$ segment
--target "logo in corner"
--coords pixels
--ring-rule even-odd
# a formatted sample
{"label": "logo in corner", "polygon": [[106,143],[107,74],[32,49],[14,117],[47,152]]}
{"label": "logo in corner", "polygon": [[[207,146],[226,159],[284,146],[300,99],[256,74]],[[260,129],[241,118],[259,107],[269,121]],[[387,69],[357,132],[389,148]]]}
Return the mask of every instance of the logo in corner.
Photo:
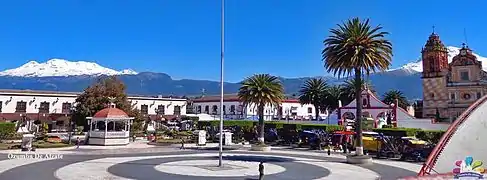
{"label": "logo in corner", "polygon": [[482,166],[483,162],[479,160],[474,161],[472,157],[470,156],[469,156],[464,159],[466,160],[459,160],[455,162],[456,168],[453,169],[453,173],[455,174],[454,179],[469,179],[473,178],[478,179],[484,179],[483,172],[484,174],[485,170]]}

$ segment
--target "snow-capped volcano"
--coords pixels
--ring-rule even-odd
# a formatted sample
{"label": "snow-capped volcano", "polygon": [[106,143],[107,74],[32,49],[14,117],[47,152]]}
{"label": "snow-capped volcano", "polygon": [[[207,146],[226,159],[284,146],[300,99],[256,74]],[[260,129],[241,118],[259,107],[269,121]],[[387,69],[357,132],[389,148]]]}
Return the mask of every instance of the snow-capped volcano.
{"label": "snow-capped volcano", "polygon": [[93,62],[79,61],[74,62],[62,59],[51,59],[46,62],[42,63],[35,61],[31,61],[17,68],[7,70],[0,72],[0,76],[12,76],[35,77],[62,76],[67,76],[90,75],[113,75],[132,74],[136,74],[138,73],[130,69],[126,69],[121,71],[118,71],[98,65],[98,64]]}
{"label": "snow-capped volcano", "polygon": [[[395,69],[391,69],[388,71],[396,71],[400,70],[408,72],[412,74],[413,73],[421,72],[423,71],[422,60],[417,60],[419,61],[412,62],[405,65],[401,67]],[[450,46],[447,47],[448,53],[448,63],[451,63],[453,58],[454,57],[459,54],[461,48]],[[485,72],[486,70],[487,72],[487,58],[474,53],[473,54],[478,58],[476,59],[482,62],[482,66]]]}

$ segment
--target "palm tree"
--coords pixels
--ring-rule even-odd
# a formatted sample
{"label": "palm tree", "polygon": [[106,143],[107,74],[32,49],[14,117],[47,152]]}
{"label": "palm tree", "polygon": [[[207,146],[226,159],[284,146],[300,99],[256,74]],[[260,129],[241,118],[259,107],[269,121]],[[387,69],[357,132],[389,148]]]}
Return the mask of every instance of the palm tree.
{"label": "palm tree", "polygon": [[327,88],[325,97],[324,101],[326,101],[322,104],[325,104],[324,109],[328,111],[329,115],[328,116],[328,121],[332,112],[338,108],[339,106],[339,101],[344,99],[345,93],[344,95],[343,87],[339,85],[335,85]]}
{"label": "palm tree", "polygon": [[384,97],[383,102],[386,104],[392,104],[397,102],[395,102],[396,98],[398,100],[398,104],[397,105],[402,108],[405,109],[409,106],[407,99],[401,91],[397,90],[390,90],[384,94]]}
{"label": "palm tree", "polygon": [[243,81],[238,93],[239,100],[244,103],[244,107],[251,106],[257,107],[257,112],[259,119],[260,132],[259,133],[259,142],[263,144],[264,142],[264,107],[267,105],[278,107],[284,98],[284,92],[283,87],[281,83],[277,77],[267,74],[258,74],[247,78]]}
{"label": "palm tree", "polygon": [[[353,74],[356,82],[362,82],[362,73],[366,73],[367,76],[370,72],[385,71],[390,66],[392,54],[392,44],[384,38],[388,33],[382,30],[382,26],[371,27],[368,20],[362,21],[358,18],[353,18],[342,24],[338,24],[337,27],[330,30],[331,35],[324,40],[325,47],[322,52],[323,61],[325,62],[325,67],[328,72],[332,72],[336,75],[341,76],[348,76]],[[357,135],[356,142],[357,149],[356,154],[359,155],[363,155],[362,129],[361,130],[362,122],[362,104],[360,92],[361,88],[360,83],[356,83],[355,85],[356,113],[357,121],[356,130]]]}
{"label": "palm tree", "polygon": [[312,104],[315,108],[315,117],[318,121],[319,117],[319,113],[320,109],[324,106],[323,103],[323,99],[325,98],[327,89],[327,85],[326,81],[320,78],[312,78],[305,81],[299,92],[300,93],[299,100],[301,104]]}
{"label": "palm tree", "polygon": [[367,88],[373,92],[374,92],[373,87],[370,82],[367,81],[362,79],[359,81],[354,80],[356,79],[350,79],[344,82],[344,84],[343,89],[345,98],[344,99],[344,105],[347,105],[355,99],[356,95],[355,93],[357,92],[356,87],[360,86],[361,88],[362,86],[361,91],[366,85]]}

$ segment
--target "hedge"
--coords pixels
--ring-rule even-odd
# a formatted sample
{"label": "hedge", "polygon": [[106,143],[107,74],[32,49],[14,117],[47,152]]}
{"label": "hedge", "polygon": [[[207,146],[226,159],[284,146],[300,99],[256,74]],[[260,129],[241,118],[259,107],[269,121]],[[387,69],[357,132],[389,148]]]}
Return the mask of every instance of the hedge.
{"label": "hedge", "polygon": [[15,136],[16,125],[15,123],[5,122],[0,122],[0,140],[4,140],[9,139],[14,136]]}
{"label": "hedge", "polygon": [[[266,121],[265,124],[265,128],[271,128],[280,129],[285,127],[286,126],[290,126],[286,128],[301,130],[305,130],[320,129],[324,130],[328,132],[332,132],[340,130],[343,130],[343,127],[337,125],[319,124],[296,124],[288,123],[277,121]],[[237,126],[239,126],[243,128],[252,128],[253,126],[258,124],[258,122],[256,121],[242,120],[223,120],[224,127]],[[200,121],[198,122],[198,126],[200,129],[205,126],[213,126],[218,127],[220,122],[220,121],[216,120],[214,121]]]}
{"label": "hedge", "polygon": [[[438,143],[445,131],[433,130],[424,130],[417,128],[382,128],[378,129],[370,129],[373,131],[378,133],[382,133],[387,136],[397,136],[401,137],[410,136],[414,136],[419,139],[427,141],[431,143]],[[279,121],[265,121],[265,128],[269,128],[282,129],[286,131],[293,130],[306,130],[321,129],[330,132],[339,131],[345,129],[341,126],[336,125],[320,124],[299,124],[287,123]],[[224,120],[224,127],[235,126],[239,126],[243,128],[251,128],[258,123],[257,121],[241,120]],[[216,120],[217,121],[199,121],[197,125],[201,128],[205,126],[214,126],[218,128],[220,121]]]}

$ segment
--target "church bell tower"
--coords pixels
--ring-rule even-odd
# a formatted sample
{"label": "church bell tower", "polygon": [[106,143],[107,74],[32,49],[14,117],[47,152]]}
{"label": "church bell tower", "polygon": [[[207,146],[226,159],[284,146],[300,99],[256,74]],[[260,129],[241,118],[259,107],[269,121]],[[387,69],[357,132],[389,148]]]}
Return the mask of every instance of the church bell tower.
{"label": "church bell tower", "polygon": [[422,75],[423,97],[423,117],[430,118],[438,118],[438,113],[442,119],[447,116],[448,98],[448,93],[446,88],[447,82],[446,82],[449,65],[448,64],[448,51],[440,39],[439,35],[433,32],[429,37],[425,45],[422,50],[422,58],[423,70]]}

